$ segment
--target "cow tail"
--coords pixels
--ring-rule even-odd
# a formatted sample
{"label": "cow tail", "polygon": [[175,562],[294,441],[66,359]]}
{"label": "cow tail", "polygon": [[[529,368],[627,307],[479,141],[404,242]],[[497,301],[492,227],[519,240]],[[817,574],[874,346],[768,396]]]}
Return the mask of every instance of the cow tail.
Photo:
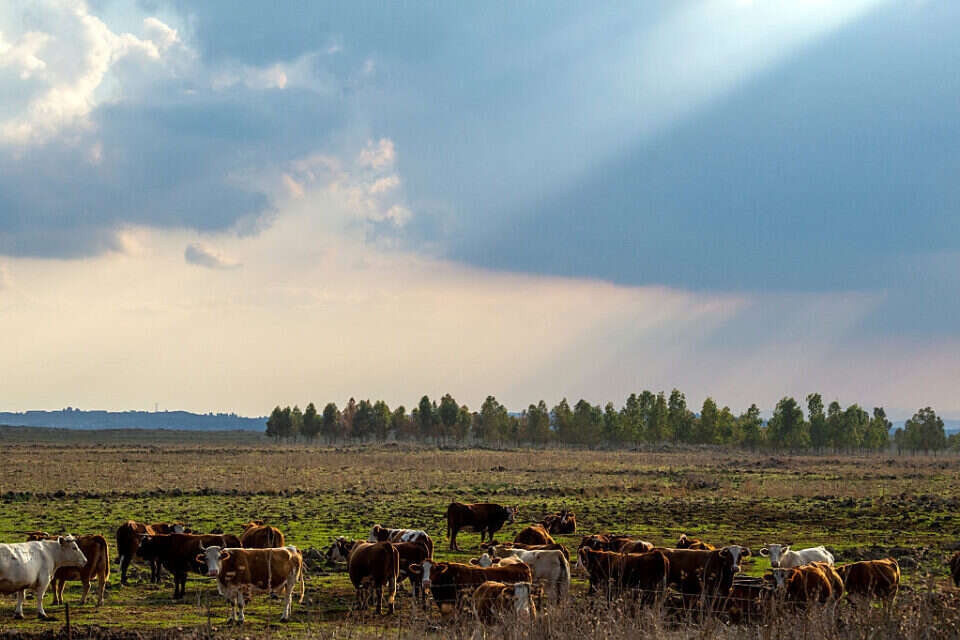
{"label": "cow tail", "polygon": [[447,538],[449,541],[451,534],[451,516],[450,511],[452,504],[448,508],[446,513],[447,529]]}
{"label": "cow tail", "polygon": [[300,588],[300,592],[299,603],[303,603],[305,592],[305,584],[303,559],[301,554],[300,558],[299,577]]}
{"label": "cow tail", "polygon": [[388,604],[393,604],[395,600],[397,588],[397,583],[399,572],[399,552],[396,546],[390,543],[391,558],[390,559],[391,568],[389,584],[390,594]]}
{"label": "cow tail", "polygon": [[109,546],[104,537],[103,539],[102,535],[98,541],[102,543],[100,546],[103,554],[103,560],[104,570],[103,577],[104,581],[108,580],[110,576],[110,567]]}

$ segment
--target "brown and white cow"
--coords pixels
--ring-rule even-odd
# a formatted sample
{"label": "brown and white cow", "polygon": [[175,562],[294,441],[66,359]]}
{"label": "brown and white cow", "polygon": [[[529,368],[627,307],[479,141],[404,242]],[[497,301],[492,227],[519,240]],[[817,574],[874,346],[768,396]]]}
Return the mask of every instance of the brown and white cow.
{"label": "brown and white cow", "polygon": [[558,602],[569,592],[571,578],[569,561],[560,550],[541,550],[533,551],[517,548],[501,549],[504,555],[492,558],[486,553],[475,563],[472,559],[470,563],[479,566],[492,566],[496,563],[501,564],[512,558],[516,559],[530,567],[534,582],[542,586],[553,589]]}
{"label": "brown and white cow", "polygon": [[830,600],[833,594],[829,579],[820,567],[809,564],[803,566],[791,568],[770,568],[770,575],[779,595],[789,602],[796,603],[825,603]]}
{"label": "brown and white cow", "polygon": [[[365,609],[364,590],[368,587],[373,587],[375,591],[377,613],[382,614],[383,589],[386,585],[388,592],[387,604],[390,613],[394,613],[397,587],[400,571],[400,557],[398,548],[390,542],[378,542],[374,543],[338,537],[333,543],[327,553],[328,563],[346,562],[350,579],[356,590],[358,609]],[[412,572],[412,567],[407,569]]]}
{"label": "brown and white cow", "polygon": [[477,587],[487,581],[493,581],[509,584],[533,582],[530,568],[522,563],[484,568],[461,563],[445,562],[436,562],[426,559],[422,564],[410,566],[411,572],[421,574],[424,588],[429,589],[442,615],[446,616],[454,612],[465,596],[470,593]]}
{"label": "brown and white cow", "polygon": [[506,542],[506,543],[491,545],[484,547],[490,554],[500,557],[505,557],[507,549],[521,549],[531,551],[560,551],[569,562],[569,552],[563,544],[558,543],[539,545],[532,545]]}
{"label": "brown and white cow", "polygon": [[[76,537],[77,544],[86,559],[86,563],[81,567],[65,566],[58,568],[52,579],[54,590],[53,604],[62,604],[64,587],[67,581],[82,581],[83,589],[80,604],[84,604],[89,591],[91,582],[95,577],[98,581],[98,597],[97,606],[103,605],[105,587],[110,574],[108,545],[103,535],[82,535]],[[34,532],[28,535],[28,541],[39,540],[58,540],[58,536],[51,536],[45,532]]]}
{"label": "brown and white cow", "polygon": [[446,511],[447,533],[450,543],[450,550],[459,550],[456,541],[457,534],[461,530],[466,529],[481,533],[480,543],[483,543],[485,535],[489,534],[489,541],[493,542],[494,534],[502,528],[504,524],[513,524],[520,508],[516,506],[510,507],[492,503],[472,503],[472,504],[453,502],[448,507]]}
{"label": "brown and white cow", "polygon": [[[158,523],[150,524],[140,523],[133,520],[129,520],[118,527],[116,539],[118,554],[118,560],[121,571],[121,585],[127,585],[127,571],[129,566],[138,553],[142,536],[149,535],[180,533],[189,533],[188,528],[182,523]],[[151,570],[151,582],[158,583],[160,579],[160,567],[158,562],[150,562]]]}
{"label": "brown and white cow", "polygon": [[257,548],[262,549],[277,548],[281,548],[285,546],[285,537],[281,530],[275,527],[267,525],[261,520],[247,522],[243,525],[244,530],[240,537],[241,543],[244,548]]}
{"label": "brown and white cow", "polygon": [[856,562],[835,566],[836,572],[843,581],[843,585],[848,594],[870,597],[877,597],[889,603],[894,600],[898,592],[901,574],[897,561],[891,557],[886,559]]}
{"label": "brown and white cow", "polygon": [[570,510],[564,510],[547,516],[539,523],[551,534],[558,535],[571,535],[576,533],[576,518],[574,512]]}
{"label": "brown and white cow", "polygon": [[277,593],[286,597],[281,622],[288,621],[292,611],[293,594],[298,582],[300,586],[299,603],[303,602],[305,590],[302,554],[293,546],[263,549],[229,548],[210,546],[201,549],[195,560],[206,567],[206,576],[217,578],[218,592],[232,604],[230,621],[244,622],[245,597],[260,593]]}
{"label": "brown and white cow", "polygon": [[514,543],[532,545],[538,545],[555,544],[555,540],[550,535],[542,525],[536,524],[527,527],[518,532],[514,539]]}
{"label": "brown and white cow", "polygon": [[536,619],[536,608],[533,600],[532,587],[531,583],[521,583],[507,584],[495,581],[486,581],[475,590],[472,598],[476,613],[480,621],[486,624],[495,623],[511,616],[523,616]]}
{"label": "brown and white cow", "polygon": [[704,542],[696,538],[691,538],[682,533],[675,548],[682,549],[707,550],[712,550],[716,549],[716,546]]}
{"label": "brown and white cow", "polygon": [[589,575],[590,593],[594,593],[599,589],[608,599],[626,590],[632,590],[638,598],[648,602],[665,592],[671,568],[669,560],[665,554],[659,551],[631,554],[607,551],[598,551],[588,547],[581,547],[578,551],[578,563]]}
{"label": "brown and white cow", "polygon": [[231,534],[173,534],[143,535],[140,544],[140,555],[151,561],[155,561],[173,574],[174,582],[174,599],[182,598],[185,594],[185,585],[188,573],[192,569],[198,572],[204,571],[203,567],[196,562],[196,558],[204,547],[215,546],[225,548],[242,548],[239,537]]}
{"label": "brown and white cow", "polygon": [[395,529],[382,527],[378,524],[373,526],[368,537],[368,542],[382,542],[384,541],[396,543],[401,542],[412,542],[424,544],[428,551],[428,557],[432,557],[434,548],[434,544],[431,538],[424,530],[408,529]]}
{"label": "brown and white cow", "polygon": [[23,604],[26,590],[30,589],[35,594],[39,618],[47,618],[46,613],[43,607],[43,598],[51,579],[60,567],[82,567],[87,561],[72,535],[52,540],[40,540],[8,544],[0,544],[0,594],[17,593],[17,600],[14,616],[19,619],[23,618]]}

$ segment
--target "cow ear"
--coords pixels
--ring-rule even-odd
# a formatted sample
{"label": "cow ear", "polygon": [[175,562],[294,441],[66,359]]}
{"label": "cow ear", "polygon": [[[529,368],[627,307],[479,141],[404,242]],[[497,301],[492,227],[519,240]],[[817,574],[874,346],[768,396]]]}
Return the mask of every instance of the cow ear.
{"label": "cow ear", "polygon": [[782,549],[782,552],[786,552],[790,550],[790,545],[784,545]]}
{"label": "cow ear", "polygon": [[219,560],[224,560],[230,557],[231,553],[224,551],[222,551],[219,555]]}
{"label": "cow ear", "polygon": [[477,558],[471,558],[469,561],[470,564],[475,566],[479,566],[479,559]]}
{"label": "cow ear", "polygon": [[409,565],[408,569],[411,574],[418,575],[422,575],[423,571],[422,564],[416,563]]}
{"label": "cow ear", "polygon": [[763,557],[768,557],[769,555],[769,549],[766,547],[762,547],[759,551],[760,555]]}
{"label": "cow ear", "polygon": [[202,564],[206,562],[205,555],[203,554],[199,554],[195,557],[195,561],[200,564]]}
{"label": "cow ear", "polygon": [[743,558],[752,556],[752,552],[750,548],[748,547],[741,547],[740,557]]}
{"label": "cow ear", "polygon": [[61,536],[59,537],[58,538],[58,543],[62,545],[65,544],[65,538]]}

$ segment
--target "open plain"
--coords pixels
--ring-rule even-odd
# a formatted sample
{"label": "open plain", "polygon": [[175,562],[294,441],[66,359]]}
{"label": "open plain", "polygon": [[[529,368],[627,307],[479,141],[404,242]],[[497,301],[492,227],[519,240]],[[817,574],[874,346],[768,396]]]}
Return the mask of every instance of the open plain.
{"label": "open plain", "polygon": [[[473,621],[442,627],[435,607],[424,613],[413,606],[408,593],[400,593],[398,615],[381,617],[352,610],[355,595],[343,567],[327,566],[321,556],[335,536],[366,537],[372,524],[425,529],[434,539],[439,560],[475,557],[478,536],[469,531],[460,535],[461,553],[448,552],[443,511],[451,501],[487,501],[520,506],[518,522],[503,529],[497,539],[510,540],[521,527],[563,507],[577,511],[578,535],[557,538],[575,551],[581,533],[627,532],[667,547],[685,532],[713,543],[749,545],[756,553],[743,570],[761,576],[769,564],[755,551],[765,544],[827,545],[841,562],[892,556],[901,564],[904,585],[892,612],[873,608],[838,613],[839,623],[822,612],[805,612],[803,637],[866,637],[867,628],[886,628],[895,637],[955,637],[959,615],[946,561],[960,542],[960,458],[952,456],[841,455],[801,456],[701,448],[634,451],[437,449],[397,443],[332,447],[274,445],[250,436],[142,434],[136,439],[100,432],[77,435],[70,442],[7,430],[0,432],[3,454],[0,476],[0,542],[21,542],[26,532],[101,533],[109,540],[112,570],[104,606],[78,606],[80,583],[69,583],[66,592],[75,636],[134,631],[153,635],[300,636],[403,636],[435,632],[468,637],[479,631]],[[115,545],[116,527],[126,521],[185,521],[197,531],[239,533],[243,522],[259,518],[280,528],[305,557],[307,597],[302,605],[295,604],[292,623],[280,626],[281,601],[263,595],[252,599],[243,629],[224,624],[230,610],[211,580],[192,575],[183,602],[173,603],[170,574],[161,585],[149,584],[149,572],[142,562],[135,562],[130,586],[120,588]],[[562,637],[589,623],[595,636],[618,637],[643,626],[649,634],[681,637],[704,631],[704,622],[645,612],[637,616],[597,610],[586,594],[584,576],[575,572],[571,600],[560,608],[544,604],[538,621],[522,633],[532,637]],[[48,606],[55,621],[33,619],[36,604],[27,599],[24,621],[13,621],[14,597],[1,597],[0,628],[15,637],[60,633],[65,621],[63,606]],[[757,637],[757,628],[716,621],[710,631],[732,637]],[[796,623],[785,629],[770,621],[760,626],[772,637],[801,632]],[[853,616],[878,616],[875,622],[850,623]]]}

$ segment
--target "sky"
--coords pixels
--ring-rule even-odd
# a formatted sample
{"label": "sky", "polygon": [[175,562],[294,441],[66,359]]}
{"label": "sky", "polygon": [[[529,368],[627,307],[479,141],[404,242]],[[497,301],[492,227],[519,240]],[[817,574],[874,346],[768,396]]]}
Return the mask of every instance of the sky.
{"label": "sky", "polygon": [[960,416],[960,193],[960,4],[946,0],[646,0],[640,3],[248,2],[165,0],[7,0],[0,10],[0,409],[179,409],[263,415],[274,406],[381,397],[393,406],[449,393],[475,410],[491,394],[512,410],[565,397],[619,405],[632,391],[682,389],[695,409],[708,395],[737,412],[816,392],[845,405],[882,406],[896,419],[929,404],[946,417]]}

